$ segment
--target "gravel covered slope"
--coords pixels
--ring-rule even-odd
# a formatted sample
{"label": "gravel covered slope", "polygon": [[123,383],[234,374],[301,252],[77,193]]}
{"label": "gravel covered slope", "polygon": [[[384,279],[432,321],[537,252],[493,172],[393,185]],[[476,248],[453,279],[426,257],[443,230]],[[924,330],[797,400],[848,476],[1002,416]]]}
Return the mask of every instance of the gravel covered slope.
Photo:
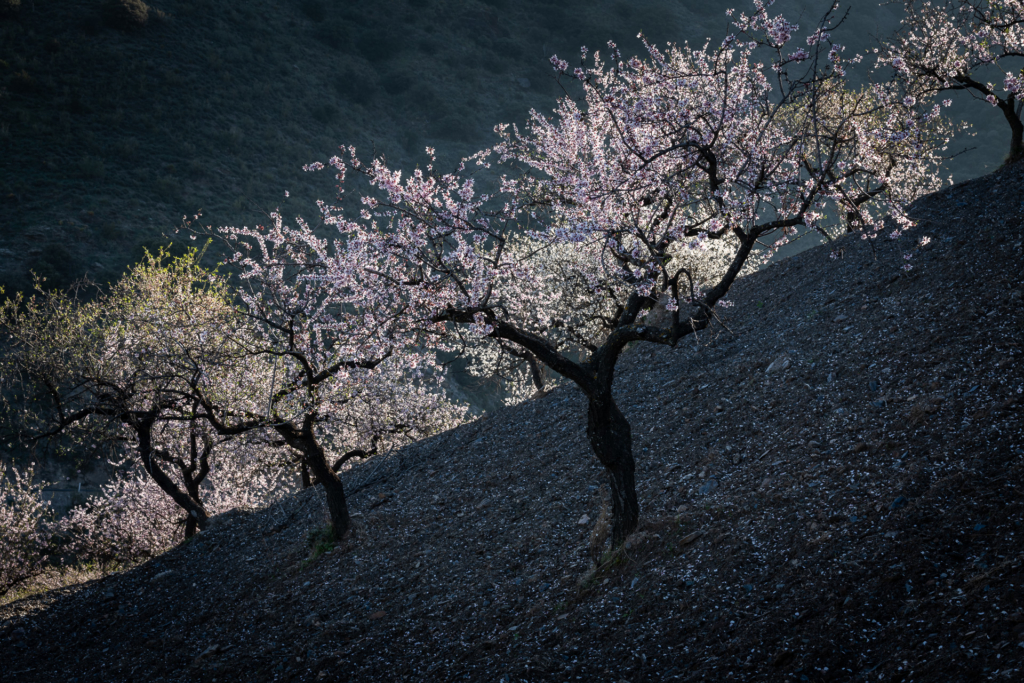
{"label": "gravel covered slope", "polygon": [[1024,676],[1024,426],[1022,173],[1016,166],[920,201],[916,236],[932,236],[906,275],[899,246],[846,239],[830,249],[812,249],[737,283],[722,327],[673,349],[641,347],[626,353],[616,395],[633,426],[643,527],[617,554],[604,552],[607,510],[601,470],[586,445],[584,402],[569,386],[360,467],[346,474],[360,532],[334,551],[312,558],[307,533],[324,525],[323,503],[314,489],[270,510],[224,518],[200,538],[140,567],[87,584],[19,601],[0,609],[0,677],[5,681],[228,681],[232,680],[453,681],[673,680],[914,681],[1021,680]]}

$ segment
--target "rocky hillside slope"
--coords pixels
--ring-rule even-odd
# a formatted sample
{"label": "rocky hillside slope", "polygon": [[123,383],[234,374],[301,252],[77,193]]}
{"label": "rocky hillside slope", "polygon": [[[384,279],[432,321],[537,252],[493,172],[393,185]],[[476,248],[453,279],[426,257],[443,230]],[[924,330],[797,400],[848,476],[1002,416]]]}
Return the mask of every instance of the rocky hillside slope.
{"label": "rocky hillside slope", "polygon": [[842,242],[798,255],[737,283],[722,327],[673,349],[636,348],[625,358],[616,394],[633,423],[643,527],[617,554],[604,553],[606,502],[601,471],[586,446],[581,398],[569,386],[355,469],[346,476],[360,520],[358,535],[327,553],[311,549],[307,535],[323,526],[323,503],[314,489],[272,509],[224,518],[198,539],[144,565],[83,585],[24,599],[0,609],[0,679],[7,681],[517,681],[895,681],[1021,680],[1024,675],[1024,507],[1022,210],[1024,169],[1018,165],[919,201],[917,236],[931,236],[909,273],[899,270],[909,243]]}

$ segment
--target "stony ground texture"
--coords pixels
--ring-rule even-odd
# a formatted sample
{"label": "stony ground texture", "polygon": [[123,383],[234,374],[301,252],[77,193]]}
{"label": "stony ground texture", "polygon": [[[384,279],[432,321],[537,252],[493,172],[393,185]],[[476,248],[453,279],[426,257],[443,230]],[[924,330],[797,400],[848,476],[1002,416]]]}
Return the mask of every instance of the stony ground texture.
{"label": "stony ground texture", "polygon": [[720,327],[673,349],[638,347],[625,357],[615,391],[633,426],[643,526],[617,553],[607,552],[607,504],[602,472],[585,442],[583,401],[570,386],[347,472],[359,533],[328,553],[311,550],[310,534],[323,526],[323,502],[314,489],[269,510],[224,518],[199,538],[141,566],[96,581],[14,602],[0,610],[0,679],[7,681],[628,681],[1024,681],[1024,379],[1023,168],[1016,166],[920,201],[916,234],[933,238],[914,257],[909,274],[899,269],[912,242],[877,244],[852,239],[801,254],[737,283]]}

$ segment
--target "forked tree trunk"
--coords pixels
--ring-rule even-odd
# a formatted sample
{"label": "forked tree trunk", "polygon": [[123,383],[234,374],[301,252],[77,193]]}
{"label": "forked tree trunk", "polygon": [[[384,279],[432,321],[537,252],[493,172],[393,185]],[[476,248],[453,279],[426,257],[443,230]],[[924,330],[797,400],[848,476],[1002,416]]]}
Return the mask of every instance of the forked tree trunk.
{"label": "forked tree trunk", "polygon": [[589,399],[587,433],[593,451],[608,473],[612,499],[612,547],[618,547],[638,527],[639,509],[635,483],[635,462],[632,452],[631,428],[628,422],[616,405],[608,391],[607,395]]}
{"label": "forked tree trunk", "polygon": [[[208,463],[204,461],[203,465],[198,475],[194,476],[189,471],[182,471],[182,477],[185,482],[186,491],[190,497],[202,507],[202,501],[200,491],[200,486],[209,470]],[[187,540],[192,537],[198,532],[198,519],[189,513],[186,519],[184,535]]]}
{"label": "forked tree trunk", "polygon": [[147,418],[134,425],[139,441],[139,455],[145,470],[159,487],[187,514],[185,534],[189,537],[195,534],[197,529],[205,529],[209,516],[202,505],[191,497],[187,492],[181,490],[166,472],[165,473],[154,456],[152,445],[152,429],[154,420]]}
{"label": "forked tree trunk", "polygon": [[[188,539],[194,536],[199,531],[199,519],[198,515],[188,511],[185,524],[184,537]],[[189,486],[189,496],[196,504],[199,509],[203,511],[204,518],[203,521],[205,527],[206,515],[205,509],[202,504],[197,485],[195,492]]]}

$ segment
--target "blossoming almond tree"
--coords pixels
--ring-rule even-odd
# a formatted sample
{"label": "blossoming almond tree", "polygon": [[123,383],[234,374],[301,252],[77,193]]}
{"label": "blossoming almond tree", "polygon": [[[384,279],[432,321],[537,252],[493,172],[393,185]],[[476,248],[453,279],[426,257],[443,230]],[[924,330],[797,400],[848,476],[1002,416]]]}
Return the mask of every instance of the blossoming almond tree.
{"label": "blossoming almond tree", "polygon": [[255,228],[222,227],[220,234],[239,249],[231,260],[239,267],[242,285],[238,291],[249,337],[237,345],[237,354],[223,366],[237,377],[252,377],[236,367],[260,365],[262,374],[231,391],[214,395],[197,380],[192,391],[204,407],[200,414],[224,436],[269,430],[299,455],[300,463],[324,489],[334,536],[340,539],[350,527],[347,499],[338,473],[351,459],[369,457],[403,442],[456,426],[464,419],[465,408],[450,403],[433,385],[442,376],[432,354],[417,352],[410,340],[396,338],[390,326],[363,326],[367,303],[340,298],[326,278],[325,265],[309,256],[329,249],[304,222],[295,230],[285,225],[279,214],[271,214],[272,224]]}
{"label": "blossoming almond tree", "polygon": [[[1024,55],[1024,3],[1019,0],[905,0],[906,15],[897,34],[882,46],[878,62],[878,67],[890,67],[907,83],[908,97],[925,100],[947,91],[963,91],[1000,109],[1011,130],[1008,160],[1015,160],[1024,156],[1024,126],[1020,93],[1024,80],[1024,73],[1015,62]],[[988,80],[994,77],[1000,80],[998,84]]]}
{"label": "blossoming almond tree", "polygon": [[[799,47],[791,46],[796,27],[758,2],[752,15],[738,14],[734,32],[718,45],[648,47],[648,59],[623,60],[612,44],[609,65],[598,58],[572,72],[583,94],[581,103],[565,96],[551,119],[535,111],[525,132],[500,126],[501,143],[471,158],[483,166],[497,160],[526,170],[503,178],[495,194],[479,193],[464,163],[453,174],[437,175],[432,165],[405,178],[380,159],[363,165],[353,149],[330,162],[341,184],[352,171],[365,177],[377,192],[364,198],[361,216],[349,219],[340,208],[323,205],[323,221],[337,226],[342,236],[332,253],[300,223],[289,238],[310,246],[309,262],[323,265],[338,297],[360,308],[360,327],[413,337],[437,348],[455,352],[474,344],[518,347],[579,388],[587,398],[587,433],[593,452],[606,469],[612,493],[613,543],[619,545],[639,520],[630,425],[615,402],[612,390],[616,364],[627,344],[641,342],[670,345],[711,325],[735,278],[764,259],[803,226],[830,236],[829,212],[866,238],[880,235],[887,216],[896,235],[911,224],[902,210],[906,203],[936,186],[934,147],[944,143],[935,110],[921,114],[882,85],[854,93],[846,87],[844,49],[829,36],[835,17],[830,10]],[[568,75],[569,64],[553,56],[555,71]],[[661,300],[664,315],[650,315]]]}
{"label": "blossoming almond tree", "polygon": [[237,321],[224,281],[199,267],[197,253],[168,261],[163,254],[150,256],[108,291],[86,302],[64,292],[40,292],[37,296],[7,300],[0,309],[0,329],[4,333],[3,380],[8,390],[20,393],[25,400],[13,406],[21,435],[31,444],[65,440],[102,458],[127,443],[133,459],[172,502],[194,520],[189,529],[204,527],[209,516],[201,501],[192,495],[195,475],[204,475],[200,464],[189,474],[187,465],[174,475],[175,461],[160,444],[159,436],[166,421],[194,422],[191,381],[209,382],[204,364],[224,353],[228,332]]}

